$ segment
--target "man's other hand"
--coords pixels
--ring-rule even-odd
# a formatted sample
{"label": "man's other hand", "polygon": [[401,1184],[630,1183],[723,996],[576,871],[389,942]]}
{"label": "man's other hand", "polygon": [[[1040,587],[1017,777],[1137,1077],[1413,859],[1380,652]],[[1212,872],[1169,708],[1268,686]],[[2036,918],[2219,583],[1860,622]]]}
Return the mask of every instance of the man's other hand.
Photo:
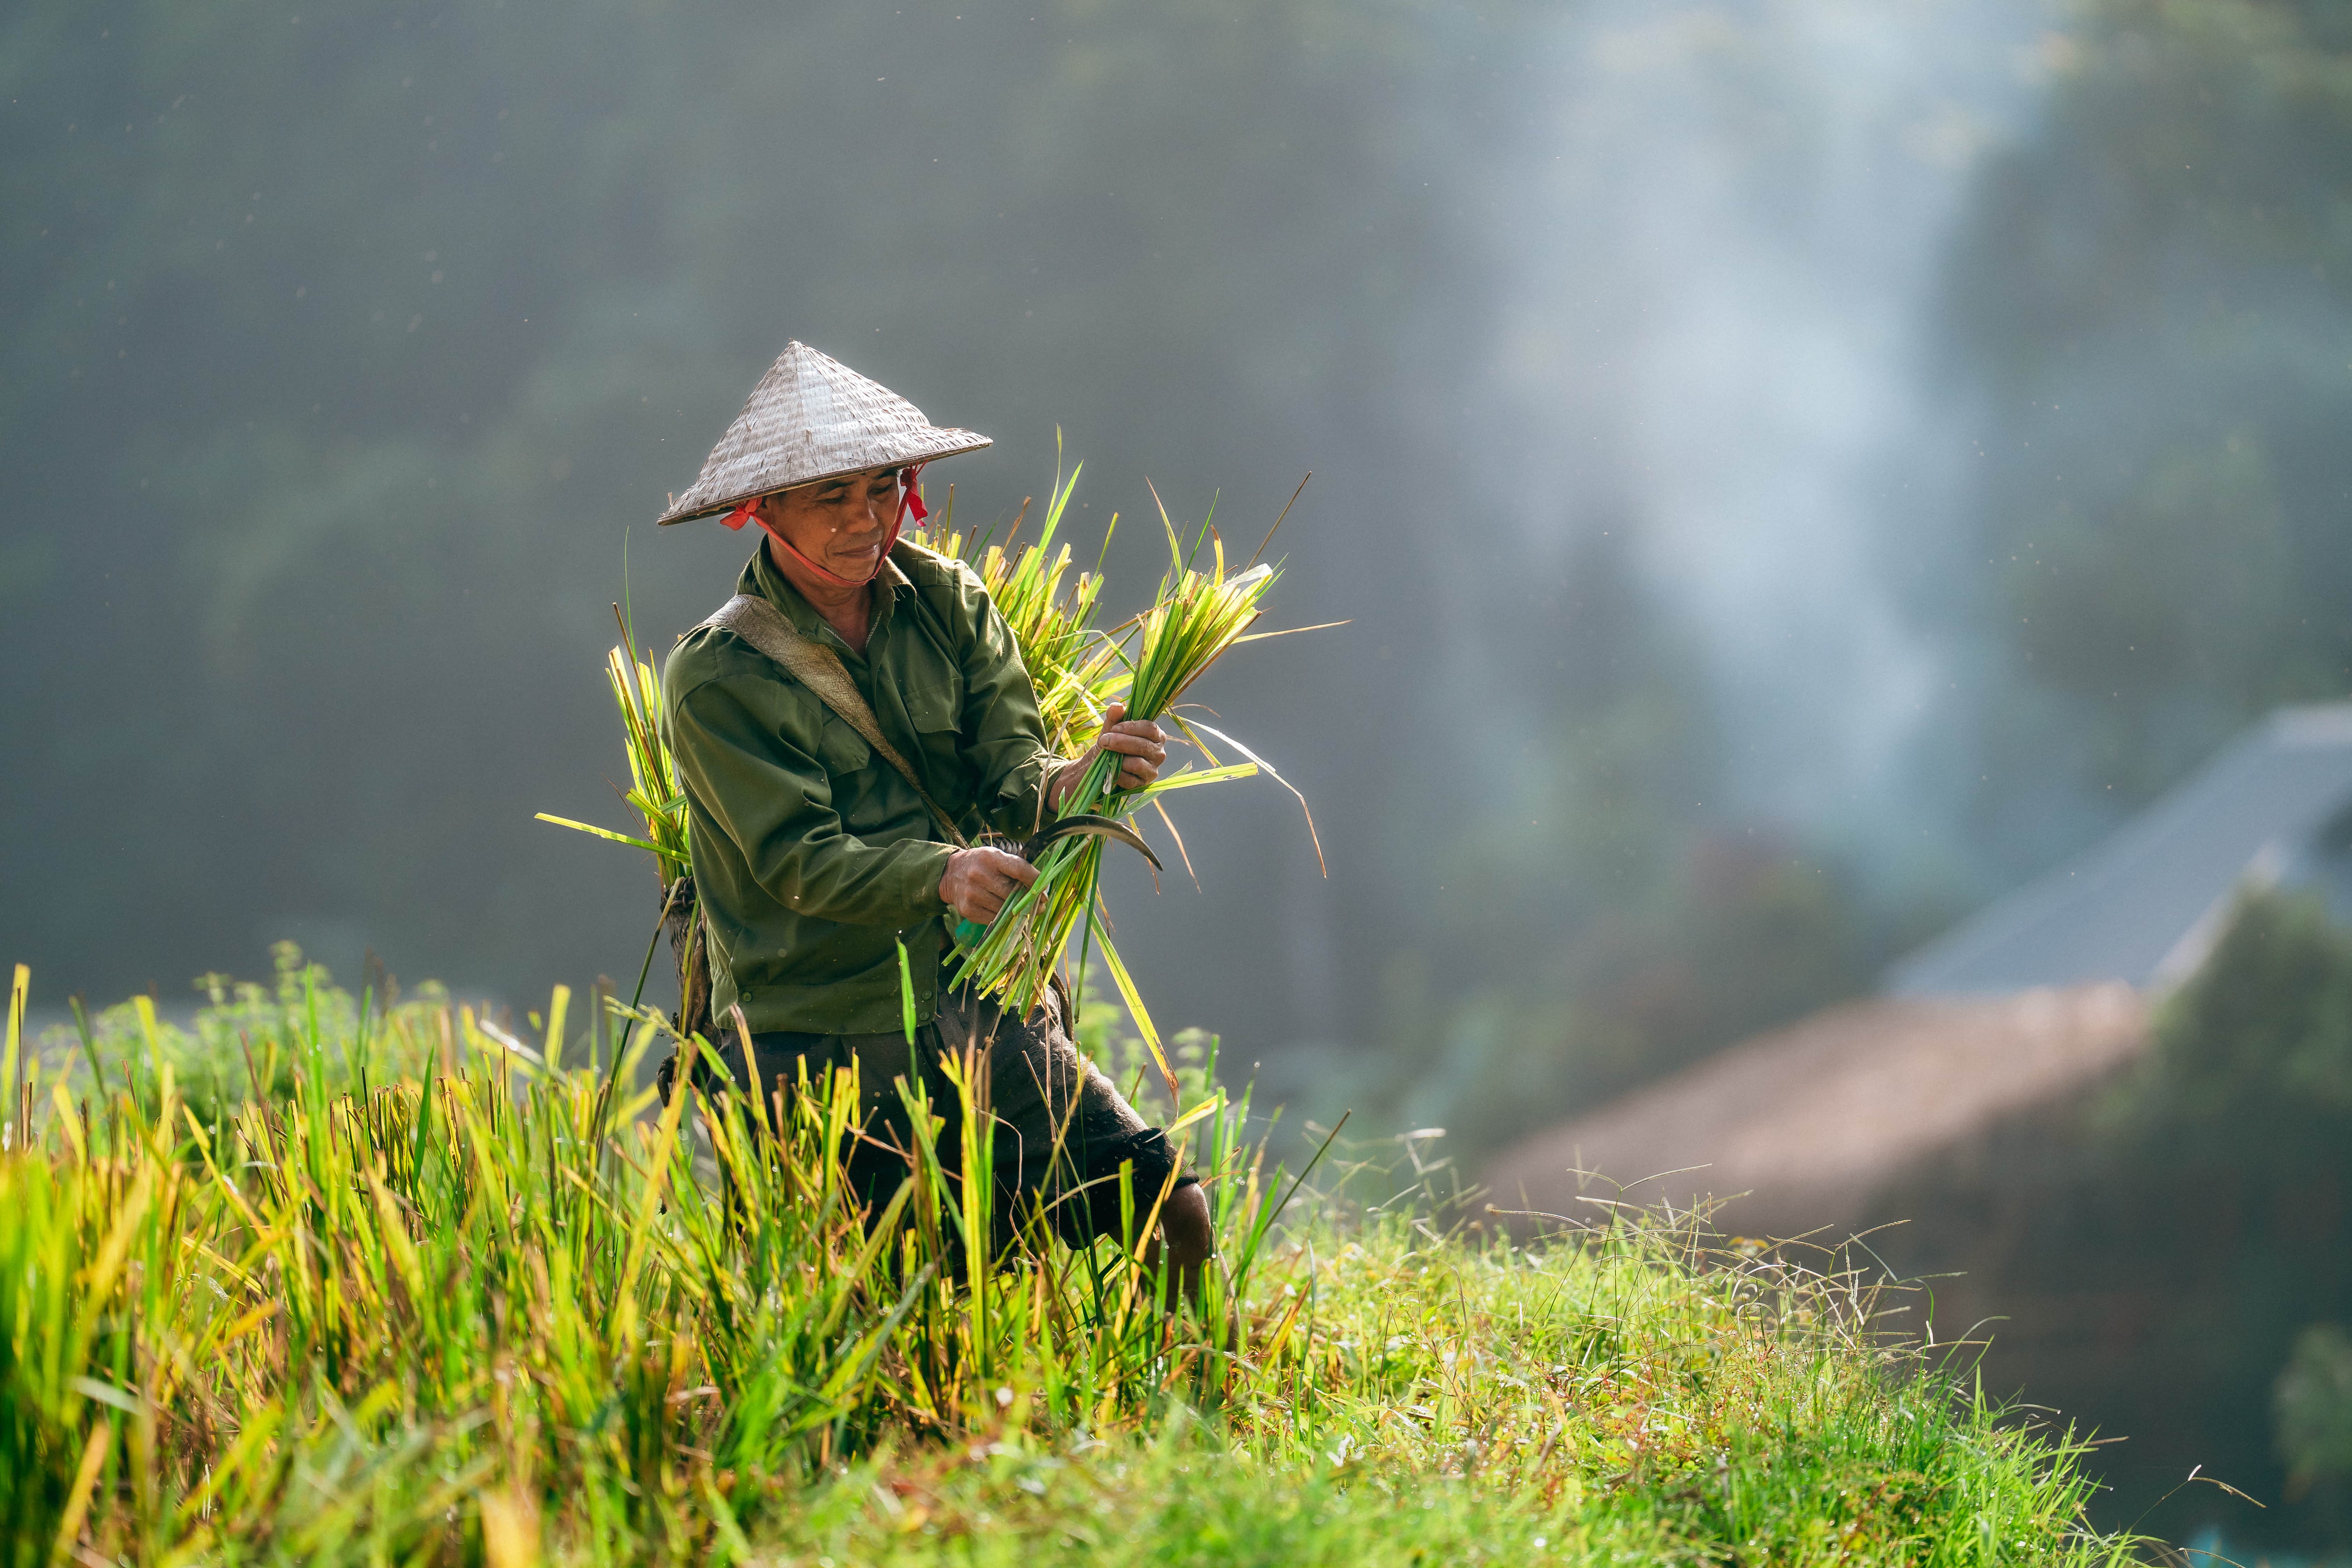
{"label": "man's other hand", "polygon": [[985,847],[957,850],[950,858],[939,889],[942,900],[960,917],[983,924],[992,921],[1016,890],[1035,881],[1037,869],[1017,855]]}
{"label": "man's other hand", "polygon": [[1108,752],[1121,758],[1112,787],[1135,790],[1155,782],[1166,759],[1166,736],[1159,725],[1150,721],[1124,721],[1125,704],[1114,702],[1107,709],[1103,729],[1089,751],[1057,771],[1049,788],[1048,808],[1058,813],[1097,754]]}

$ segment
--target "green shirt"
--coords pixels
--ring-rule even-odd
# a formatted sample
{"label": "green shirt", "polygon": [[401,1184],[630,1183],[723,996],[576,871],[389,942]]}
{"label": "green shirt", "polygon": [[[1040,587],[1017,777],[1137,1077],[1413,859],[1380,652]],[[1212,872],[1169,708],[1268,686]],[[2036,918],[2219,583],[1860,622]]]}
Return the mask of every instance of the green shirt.
{"label": "green shirt", "polygon": [[[751,1029],[876,1034],[902,1026],[897,940],[908,943],[919,1022],[933,1016],[946,908],[938,892],[952,847],[906,779],[814,694],[732,631],[703,626],[686,635],[667,661],[668,735],[687,793],[697,892],[708,923],[716,1019],[740,1001]],[[1026,833],[1039,817],[1040,790],[1051,763],[1032,684],[1013,637],[976,574],[963,563],[901,541],[877,575],[867,649],[857,655],[774,568],[763,547],[744,568],[736,591],[768,599],[803,633],[833,648],[872,708],[884,736],[917,768],[925,788],[969,837],[985,829]]]}

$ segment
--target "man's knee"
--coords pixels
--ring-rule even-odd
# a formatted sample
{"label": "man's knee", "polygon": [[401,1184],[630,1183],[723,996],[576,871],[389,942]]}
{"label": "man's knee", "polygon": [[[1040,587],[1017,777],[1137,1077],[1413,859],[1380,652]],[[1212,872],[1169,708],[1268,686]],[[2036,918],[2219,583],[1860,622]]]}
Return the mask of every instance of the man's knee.
{"label": "man's knee", "polygon": [[1195,1181],[1171,1192],[1163,1208],[1161,1227],[1166,1241],[1170,1264],[1180,1270],[1196,1268],[1208,1259],[1214,1251],[1213,1224],[1204,1188]]}
{"label": "man's knee", "polygon": [[1129,1226],[1140,1226],[1157,1204],[1165,1214],[1182,1194],[1198,1190],[1197,1179],[1179,1168],[1174,1150],[1160,1129],[1140,1127],[1108,1139],[1091,1142],[1078,1168],[1086,1201],[1082,1205],[1066,1205],[1063,1221],[1066,1240],[1077,1247],[1098,1236],[1113,1236],[1130,1245],[1137,1238],[1126,1233]]}

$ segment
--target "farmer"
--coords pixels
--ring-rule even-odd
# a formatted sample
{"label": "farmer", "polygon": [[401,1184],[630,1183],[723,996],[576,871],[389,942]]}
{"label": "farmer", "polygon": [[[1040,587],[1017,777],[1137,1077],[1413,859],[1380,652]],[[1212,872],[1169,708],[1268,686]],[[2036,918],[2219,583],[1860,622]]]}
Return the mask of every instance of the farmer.
{"label": "farmer", "polygon": [[[969,430],[934,428],[910,403],[797,341],[787,347],[661,524],[718,515],[732,529],[755,521],[764,535],[722,611],[682,638],[666,666],[669,737],[688,796],[695,884],[707,934],[714,1029],[731,1083],[701,1088],[757,1089],[764,1104],[806,1066],[812,1081],[856,1063],[868,1135],[852,1148],[850,1173],[871,1203],[886,1202],[906,1174],[908,1124],[895,1079],[923,1080],[934,1108],[954,1111],[940,1060],[977,1048],[1002,1198],[1040,1204],[1072,1245],[1121,1230],[1120,1172],[1128,1167],[1137,1217],[1166,1193],[1159,1226],[1173,1277],[1193,1290],[1213,1245],[1205,1195],[1166,1142],[1072,1046],[1068,997],[1058,984],[1025,1019],[944,980],[947,930],[960,919],[988,923],[1037,872],[1016,854],[974,843],[985,832],[1021,836],[1052,816],[1097,752],[1116,752],[1125,785],[1151,783],[1166,755],[1161,730],[1113,706],[1091,750],[1074,761],[1048,751],[1031,680],[1006,626],[974,571],[899,536],[903,519],[926,515],[914,481],[924,463],[991,445]],[[909,956],[917,1029],[911,1046],[904,1031],[899,943]]]}

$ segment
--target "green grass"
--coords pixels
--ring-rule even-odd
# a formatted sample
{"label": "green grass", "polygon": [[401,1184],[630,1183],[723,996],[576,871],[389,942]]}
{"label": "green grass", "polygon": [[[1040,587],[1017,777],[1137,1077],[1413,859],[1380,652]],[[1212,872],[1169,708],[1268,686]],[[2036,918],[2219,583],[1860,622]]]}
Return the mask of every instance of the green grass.
{"label": "green grass", "polygon": [[[1195,1159],[1210,1176],[1225,1263],[1201,1315],[1162,1316],[1139,1264],[1106,1245],[1075,1254],[1030,1228],[1001,1269],[956,1242],[992,1225],[928,1155],[892,1226],[869,1234],[848,1209],[831,1151],[844,1101],[812,1085],[768,1158],[731,1110],[704,1137],[625,1087],[663,1038],[657,1019],[568,999],[508,1031],[437,995],[384,1007],[342,995],[290,957],[274,991],[252,990],[176,1030],[139,1006],[97,1019],[85,1041],[26,1055],[0,1166],[0,1556],[5,1562],[249,1562],[1336,1563],[2087,1563],[2129,1561],[2126,1543],[2084,1533],[2080,1447],[1999,1414],[1872,1331],[1873,1294],[1633,1213],[1537,1249],[1438,1225],[1407,1197],[1367,1211],[1308,1188],[1276,1225],[1290,1179],[1241,1136],[1246,1107],[1208,1092],[1213,1050],[1181,1077]],[[180,1089],[201,1071],[219,1090],[199,1109]]]}

